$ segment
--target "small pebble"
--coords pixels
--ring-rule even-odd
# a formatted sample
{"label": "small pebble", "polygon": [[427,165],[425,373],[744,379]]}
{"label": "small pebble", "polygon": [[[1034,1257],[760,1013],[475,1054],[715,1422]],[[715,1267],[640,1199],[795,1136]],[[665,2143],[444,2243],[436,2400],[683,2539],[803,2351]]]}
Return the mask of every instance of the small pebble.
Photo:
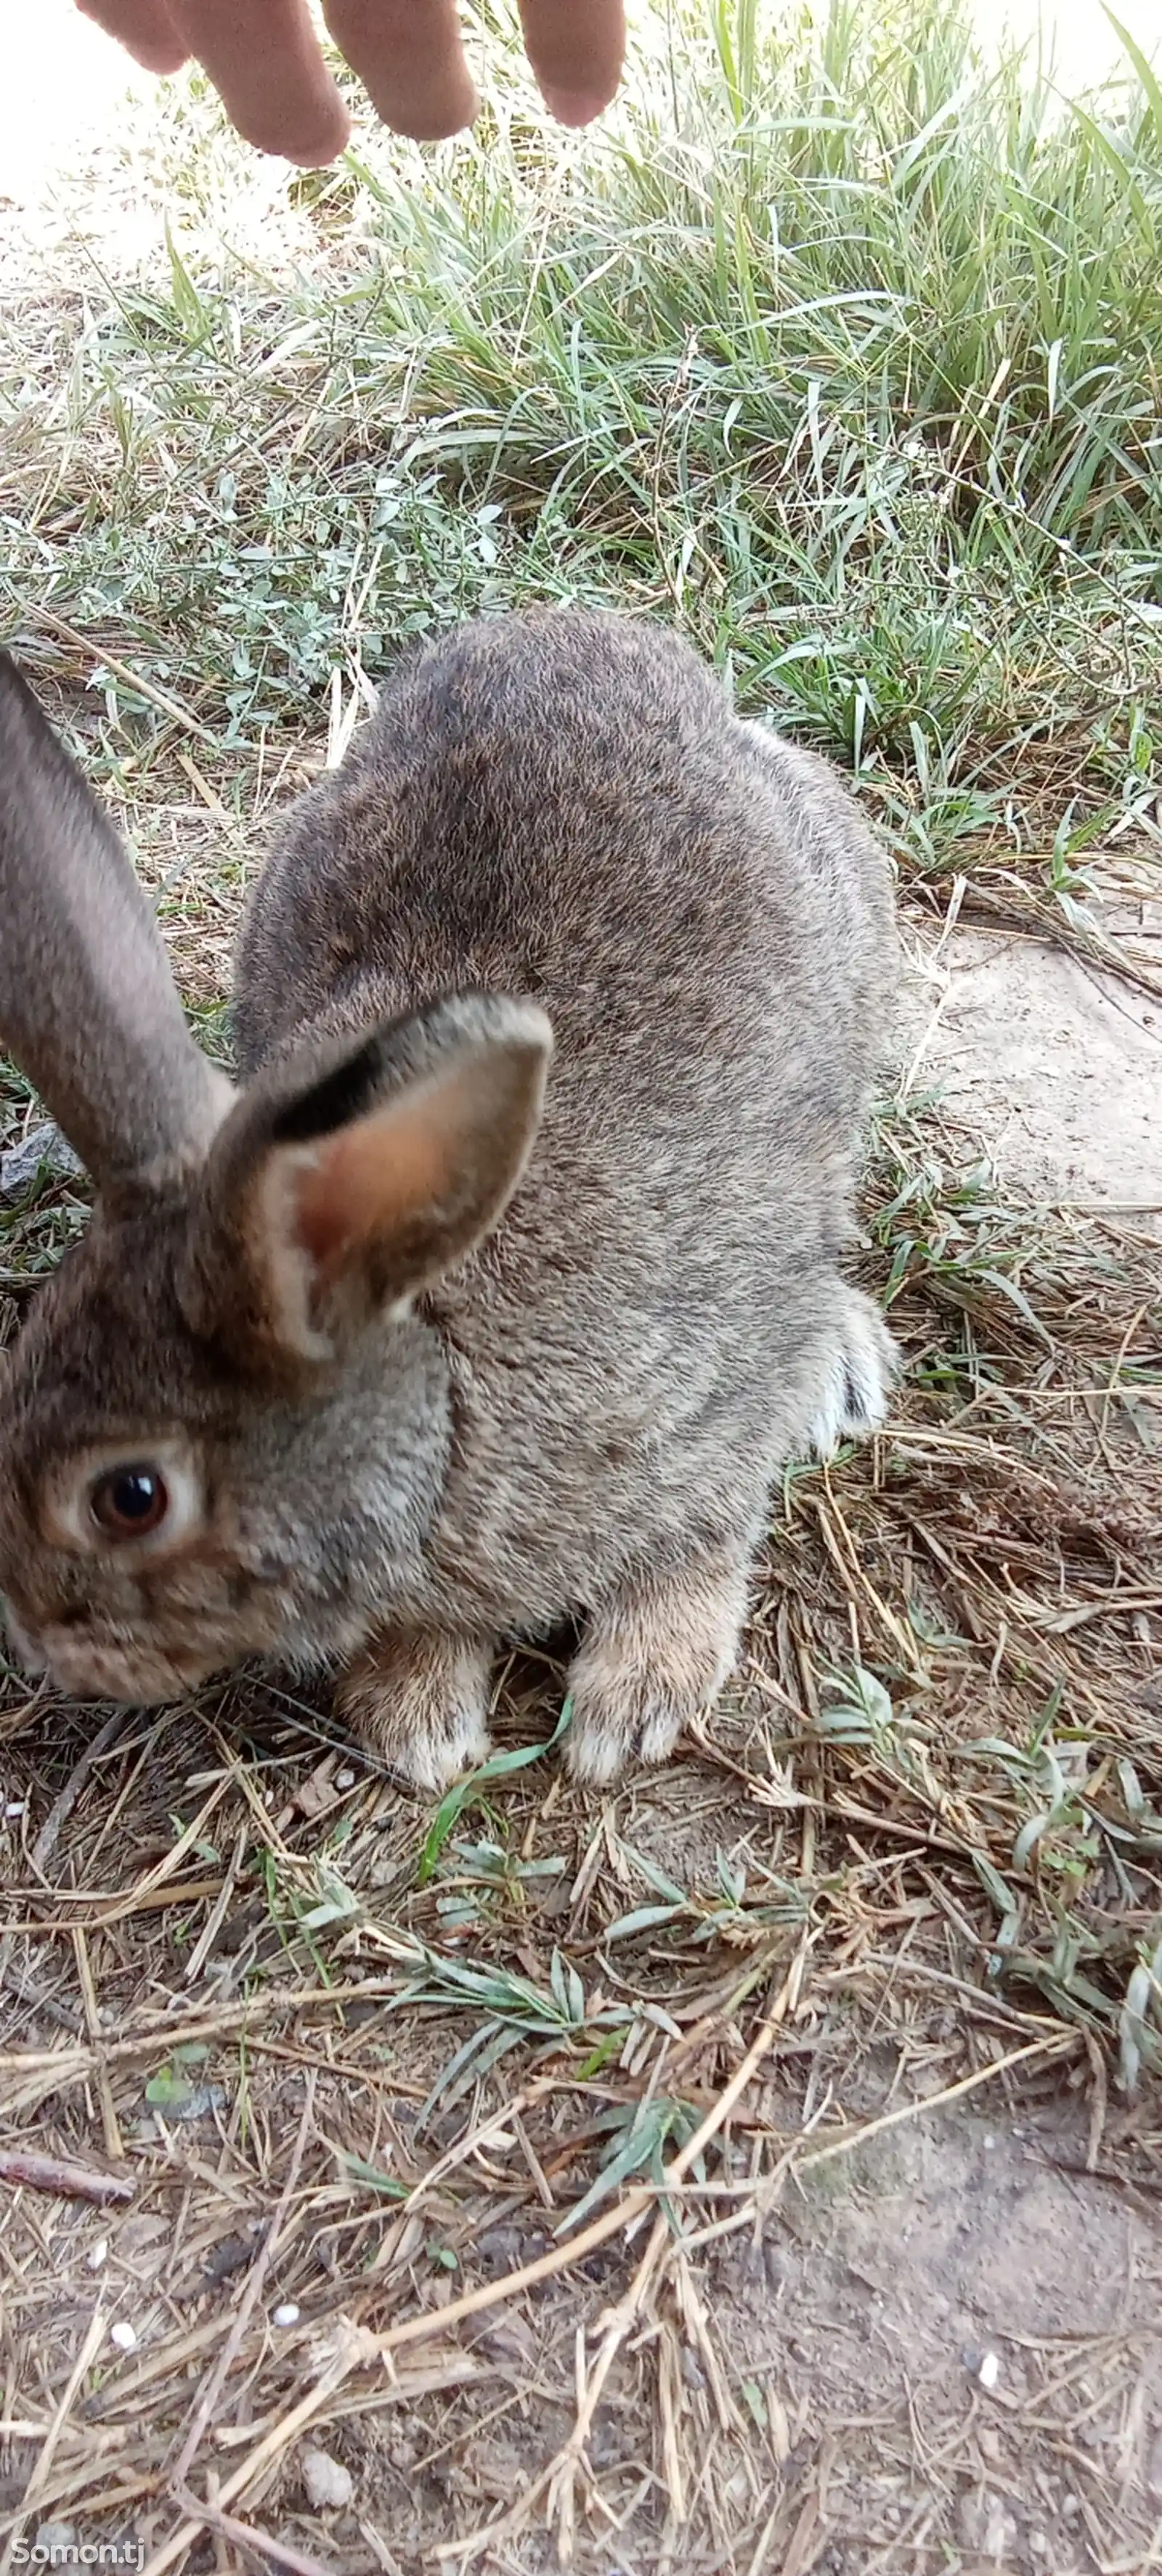
{"label": "small pebble", "polygon": [[197,2122],[224,2108],[226,2101],[225,2089],[219,2084],[186,2084],[182,2079],[171,2090],[163,2103],[155,2106],[163,2120],[189,2124]]}
{"label": "small pebble", "polygon": [[963,2545],[988,2564],[999,2565],[1010,2555],[1018,2537],[1015,2519],[1000,2498],[979,2489],[960,2497],[956,2514],[958,2535]]}
{"label": "small pebble", "polygon": [[977,2373],[979,2383],[987,2393],[992,2393],[998,2385],[1000,2374],[1000,2358],[994,2350],[990,2349],[985,2351],[981,2359]]}
{"label": "small pebble", "polygon": [[43,1124],[30,1131],[20,1143],[0,1154],[0,1197],[8,1199],[21,1195],[37,1178],[42,1171],[51,1178],[75,1177],[81,1173],[83,1167],[63,1136],[53,1124]]}
{"label": "small pebble", "polygon": [[108,2257],[109,2249],[109,2243],[107,2238],[102,2238],[96,2242],[90,2250],[87,2257],[88,2268],[93,2272],[99,2271],[104,2265]]}
{"label": "small pebble", "polygon": [[354,1786],[357,1776],[354,1769],[344,1767],[336,1775],[336,1787],[341,1790],[347,1790]]}
{"label": "small pebble", "polygon": [[137,2346],[137,2335],[132,2325],[127,2321],[119,2321],[110,2328],[110,2340],[119,2351],[127,2354],[133,2352]]}
{"label": "small pebble", "polygon": [[299,2321],[300,2309],[295,2302],[285,2302],[276,2307],[272,2314],[272,2323],[279,2328],[290,2328]]}
{"label": "small pebble", "polygon": [[13,1821],[18,1820],[27,1813],[27,1799],[22,1799],[6,1801],[3,1811],[6,1820]]}
{"label": "small pebble", "polygon": [[351,2505],[354,2495],[354,2482],[350,2471],[326,2451],[313,2447],[304,2450],[301,2463],[304,2487],[311,2506],[317,2510],[343,2510]]}
{"label": "small pebble", "polygon": [[993,2505],[982,2536],[984,2554],[998,2564],[1011,2553],[1019,2537],[1015,2517],[997,2500]]}

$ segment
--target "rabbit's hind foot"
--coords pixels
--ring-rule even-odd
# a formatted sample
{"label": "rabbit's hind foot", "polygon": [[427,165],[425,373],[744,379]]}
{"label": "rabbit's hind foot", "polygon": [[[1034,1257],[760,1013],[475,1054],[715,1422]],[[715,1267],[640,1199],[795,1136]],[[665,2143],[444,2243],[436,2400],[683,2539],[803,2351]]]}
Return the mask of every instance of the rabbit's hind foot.
{"label": "rabbit's hind foot", "polygon": [[866,1438],[882,1427],[887,1417],[891,1389],[901,1373],[900,1353],[873,1302],[855,1289],[847,1289],[840,1323],[824,1346],[817,1393],[808,1436],[811,1450],[822,1460],[830,1459],[843,1441]]}

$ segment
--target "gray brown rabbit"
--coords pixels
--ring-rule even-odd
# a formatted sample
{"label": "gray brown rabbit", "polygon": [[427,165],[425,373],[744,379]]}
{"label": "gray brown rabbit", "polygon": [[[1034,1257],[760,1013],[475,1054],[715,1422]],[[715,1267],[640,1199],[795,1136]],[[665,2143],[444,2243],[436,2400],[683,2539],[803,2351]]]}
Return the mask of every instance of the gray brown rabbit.
{"label": "gray brown rabbit", "polygon": [[235,1005],[241,1086],[234,1092],[188,1036],[152,913],[125,853],[9,661],[0,666],[0,1029],[98,1184],[92,1226],[42,1292],[0,1376],[0,1575],[17,1652],[77,1697],[154,1703],[253,1656],[338,1673],[338,1706],[353,1730],[413,1784],[436,1787],[486,1751],[491,1669],[499,1645],[580,1618],[568,1759],[581,1780],[604,1782],[632,1755],[659,1761],[732,1670],[772,1483],[787,1458],[880,1422],[894,1349],[874,1307],[843,1278],[854,1149],[891,1002],[896,956],[888,867],[844,788],[823,761],[733,716],[721,687],[686,645],[654,626],[570,608],[515,614],[463,627],[396,668],[346,762],[298,802],[254,892],[242,938]]}

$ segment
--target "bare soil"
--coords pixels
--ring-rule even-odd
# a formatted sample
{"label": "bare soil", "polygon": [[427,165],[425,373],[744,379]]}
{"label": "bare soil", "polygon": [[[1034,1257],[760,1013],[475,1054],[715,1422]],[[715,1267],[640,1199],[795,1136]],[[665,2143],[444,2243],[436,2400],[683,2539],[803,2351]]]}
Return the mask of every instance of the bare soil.
{"label": "bare soil", "polygon": [[[928,976],[915,978],[912,1007],[918,1038],[913,1082],[938,1084],[946,1106],[979,1135],[1003,1180],[1041,1199],[1158,1212],[1162,1197],[1162,998],[1134,987],[1081,954],[1002,926],[994,930],[955,929],[936,954],[927,951]],[[1133,936],[1140,953],[1162,968],[1162,899],[1106,879],[1085,910],[1104,934]]]}

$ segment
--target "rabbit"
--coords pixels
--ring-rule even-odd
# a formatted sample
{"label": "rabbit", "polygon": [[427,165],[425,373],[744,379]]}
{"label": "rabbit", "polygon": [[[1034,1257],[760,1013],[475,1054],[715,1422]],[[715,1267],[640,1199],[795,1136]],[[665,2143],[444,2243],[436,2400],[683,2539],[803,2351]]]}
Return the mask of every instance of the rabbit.
{"label": "rabbit", "polygon": [[717,1697],[735,1664],[773,1483],[790,1457],[872,1431],[884,1418],[897,1356],[876,1308],[844,1278],[856,1146],[894,995],[897,957],[890,865],[823,759],[735,716],[718,681],[684,640],[618,613],[548,607],[467,623],[398,663],[344,761],[296,802],[252,892],[235,981],[236,1087],[208,1063],[187,1030],[150,905],[116,836],[7,656],[0,671],[0,1030],[97,1184],[91,1226],[42,1289],[0,1375],[0,1578],[16,1652],[76,1698],[159,1704],[252,1657],[334,1675],[341,1722],[416,1791],[433,1791],[487,1753],[491,1668],[502,1644],[575,1628],[567,1757],[579,1782],[604,1785],[632,1758],[658,1763]]}

